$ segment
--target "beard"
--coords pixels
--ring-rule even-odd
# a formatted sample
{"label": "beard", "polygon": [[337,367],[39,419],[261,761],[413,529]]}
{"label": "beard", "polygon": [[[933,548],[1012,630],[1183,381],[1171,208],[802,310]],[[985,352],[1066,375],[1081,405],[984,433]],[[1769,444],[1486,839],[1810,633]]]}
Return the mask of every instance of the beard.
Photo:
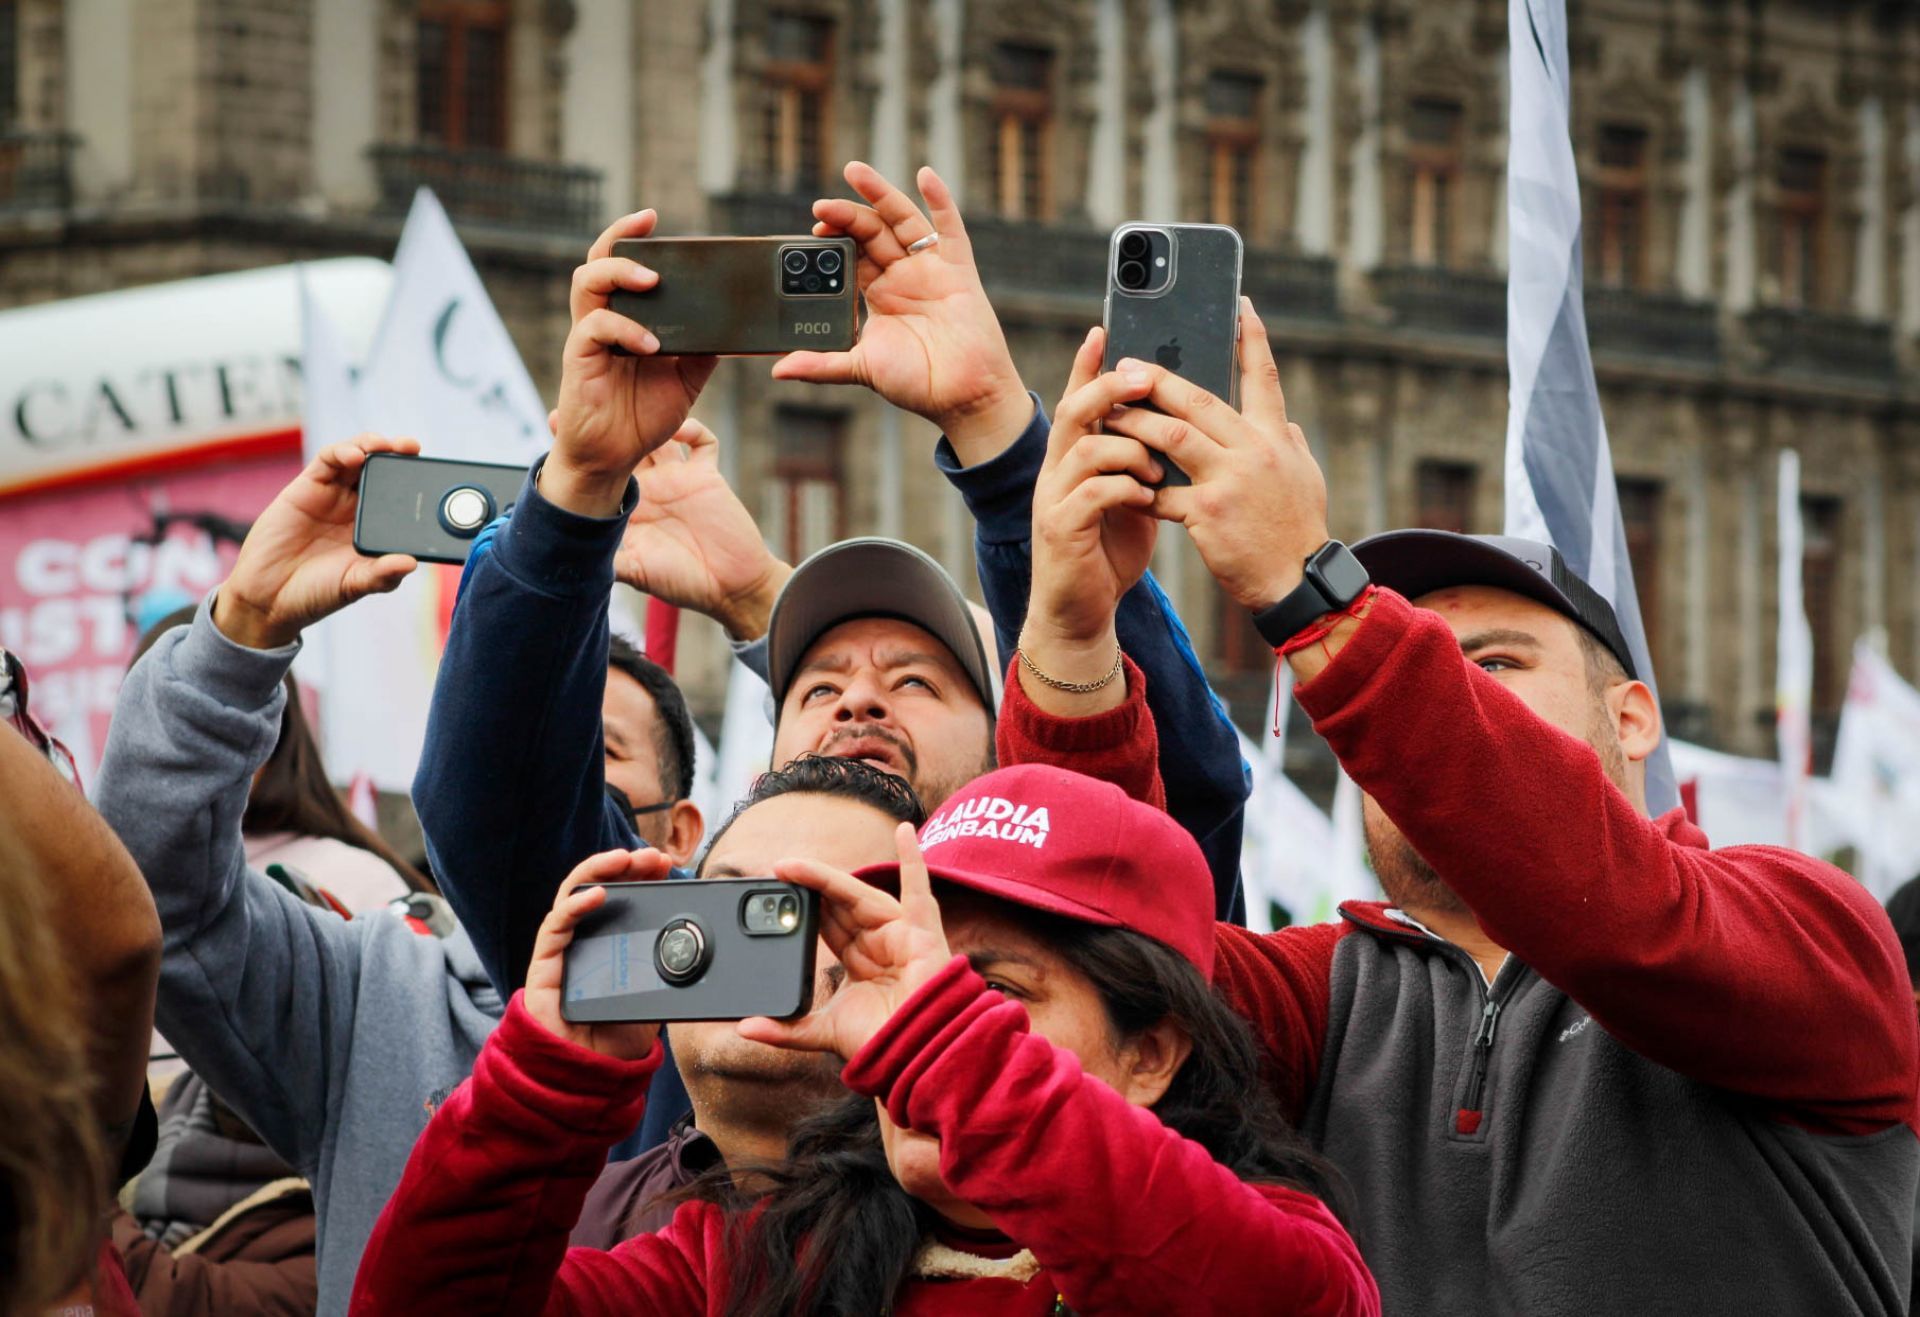
{"label": "beard", "polygon": [[[1386,896],[1394,906],[1410,912],[1416,909],[1470,916],[1471,910],[1370,797],[1363,799],[1363,828],[1369,860]],[[1605,777],[1622,791],[1628,791],[1627,762],[1604,701],[1597,701],[1586,739],[1599,758]]]}

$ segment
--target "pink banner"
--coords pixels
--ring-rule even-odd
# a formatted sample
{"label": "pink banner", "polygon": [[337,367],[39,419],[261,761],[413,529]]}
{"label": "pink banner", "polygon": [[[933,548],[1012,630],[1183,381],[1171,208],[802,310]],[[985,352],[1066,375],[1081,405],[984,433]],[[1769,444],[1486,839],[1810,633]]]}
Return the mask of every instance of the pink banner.
{"label": "pink banner", "polygon": [[141,630],[179,605],[195,603],[223,578],[239,547],[224,532],[243,530],[300,468],[297,455],[278,453],[223,461],[218,465],[0,500],[0,645],[20,655],[30,673],[34,713],[73,750],[85,783],[94,781],[117,689]]}

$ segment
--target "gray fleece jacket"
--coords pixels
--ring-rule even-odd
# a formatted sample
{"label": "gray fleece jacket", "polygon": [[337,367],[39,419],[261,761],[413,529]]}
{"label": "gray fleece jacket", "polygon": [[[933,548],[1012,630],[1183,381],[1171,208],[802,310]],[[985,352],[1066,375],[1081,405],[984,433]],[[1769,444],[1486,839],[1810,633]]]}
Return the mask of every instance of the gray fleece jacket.
{"label": "gray fleece jacket", "polygon": [[240,824],[253,775],[275,746],[284,698],[282,684],[298,646],[263,652],[237,646],[219,634],[204,603],[191,626],[167,633],[130,673],[120,693],[96,789],[98,806],[137,860],[154,893],[165,935],[156,1022],[184,1058],[273,1148],[312,1182],[318,1218],[319,1312],[345,1314],[360,1254],[417,1138],[439,1103],[464,1079],[503,1009],[464,930],[444,940],[416,933],[397,917],[375,913],[349,921],[302,903],[245,862]]}

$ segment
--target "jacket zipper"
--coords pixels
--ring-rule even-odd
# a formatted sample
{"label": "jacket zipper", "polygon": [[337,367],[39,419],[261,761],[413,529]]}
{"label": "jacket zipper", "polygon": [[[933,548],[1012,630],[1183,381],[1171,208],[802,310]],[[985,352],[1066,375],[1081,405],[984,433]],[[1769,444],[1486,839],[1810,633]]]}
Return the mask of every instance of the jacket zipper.
{"label": "jacket zipper", "polygon": [[1485,1084],[1501,1003],[1490,994],[1483,1009],[1481,1021],[1472,1042],[1473,1053],[1471,1070],[1464,1105],[1457,1117],[1456,1128],[1458,1133],[1469,1134],[1476,1133],[1483,1113],[1482,1104]]}

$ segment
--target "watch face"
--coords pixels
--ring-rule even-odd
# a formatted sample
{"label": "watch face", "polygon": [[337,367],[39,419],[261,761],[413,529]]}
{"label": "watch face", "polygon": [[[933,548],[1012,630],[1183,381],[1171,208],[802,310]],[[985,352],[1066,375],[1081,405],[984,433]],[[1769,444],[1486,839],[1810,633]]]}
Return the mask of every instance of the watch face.
{"label": "watch face", "polygon": [[1317,557],[1313,565],[1323,592],[1329,599],[1343,606],[1358,597],[1370,582],[1370,577],[1366,570],[1344,545],[1336,543]]}

